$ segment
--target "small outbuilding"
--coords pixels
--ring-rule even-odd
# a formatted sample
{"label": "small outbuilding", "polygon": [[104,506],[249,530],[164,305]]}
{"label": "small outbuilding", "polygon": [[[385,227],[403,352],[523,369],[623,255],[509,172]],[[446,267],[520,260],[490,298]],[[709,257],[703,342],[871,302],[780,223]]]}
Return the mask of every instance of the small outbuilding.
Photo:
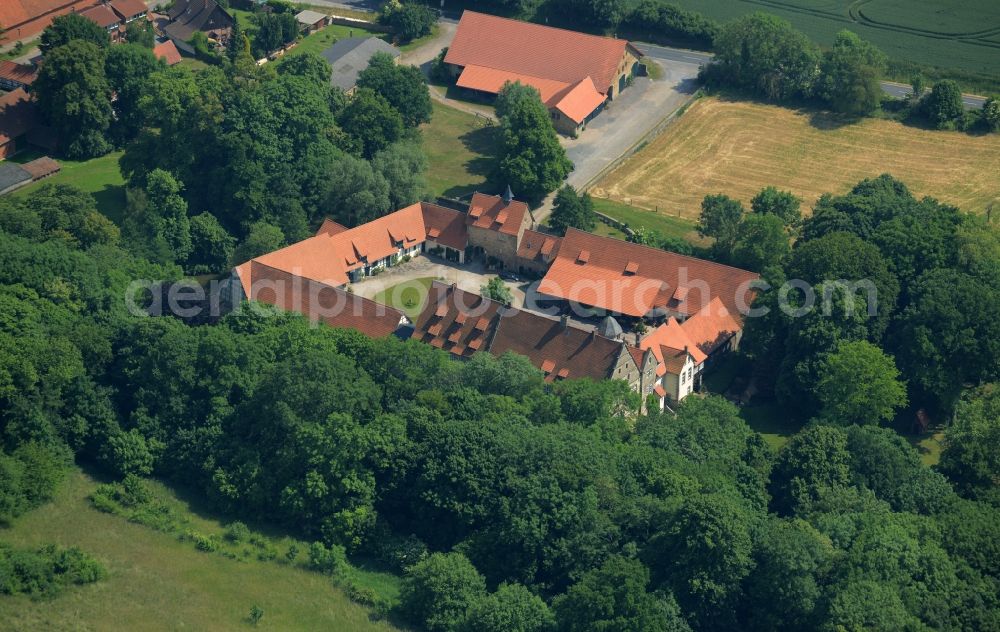
{"label": "small outbuilding", "polygon": [[295,16],[301,31],[305,33],[311,33],[317,31],[330,24],[330,19],[328,15],[312,10],[303,10]]}

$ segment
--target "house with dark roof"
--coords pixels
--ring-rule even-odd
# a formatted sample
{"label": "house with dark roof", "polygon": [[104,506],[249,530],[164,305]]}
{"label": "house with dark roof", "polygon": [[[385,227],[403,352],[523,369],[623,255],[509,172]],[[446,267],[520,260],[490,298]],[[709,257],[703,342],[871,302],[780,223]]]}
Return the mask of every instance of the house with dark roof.
{"label": "house with dark roof", "polygon": [[495,301],[434,280],[430,288],[427,302],[415,322],[412,337],[425,343],[446,350],[454,356],[465,359],[479,352],[488,352],[498,356],[508,352],[524,356],[544,373],[546,381],[586,378],[595,380],[620,379],[625,381],[638,393],[645,396],[652,391],[656,364],[652,354],[627,343],[603,337],[596,332],[577,328],[565,318],[554,319],[528,311],[505,306]]}
{"label": "house with dark roof", "polygon": [[340,40],[321,52],[321,56],[328,61],[332,69],[331,76],[331,85],[341,88],[345,93],[350,94],[354,92],[359,74],[368,66],[372,56],[379,52],[386,53],[398,60],[400,53],[398,49],[383,40],[376,37],[353,37]]}
{"label": "house with dark roof", "polygon": [[189,43],[196,32],[204,32],[209,39],[213,39],[227,46],[232,28],[235,22],[233,17],[227,12],[214,0],[176,0],[168,12],[169,23],[163,29],[165,35],[171,39],[180,50],[193,54],[195,50]]}
{"label": "house with dark roof", "polygon": [[603,108],[606,101],[613,99],[622,91],[637,72],[641,52],[625,40],[593,35],[469,11],[465,11],[444,60],[455,77],[457,86],[482,95],[496,95],[506,82],[517,82],[537,88],[559,132],[572,135],[577,133]]}

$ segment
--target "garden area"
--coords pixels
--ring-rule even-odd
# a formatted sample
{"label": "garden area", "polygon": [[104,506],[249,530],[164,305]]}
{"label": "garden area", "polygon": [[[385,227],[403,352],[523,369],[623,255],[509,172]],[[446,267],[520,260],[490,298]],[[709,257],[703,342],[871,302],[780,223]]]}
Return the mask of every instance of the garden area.
{"label": "garden area", "polygon": [[414,320],[420,313],[424,306],[433,277],[411,279],[387,288],[374,296],[375,301],[403,311],[410,320]]}

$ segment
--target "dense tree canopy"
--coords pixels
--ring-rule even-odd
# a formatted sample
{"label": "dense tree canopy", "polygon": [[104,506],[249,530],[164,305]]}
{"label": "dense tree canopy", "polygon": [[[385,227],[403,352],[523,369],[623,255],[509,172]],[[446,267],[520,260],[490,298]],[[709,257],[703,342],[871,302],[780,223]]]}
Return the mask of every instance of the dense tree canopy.
{"label": "dense tree canopy", "polygon": [[558,192],[553,203],[553,209],[549,221],[549,225],[557,235],[565,235],[566,229],[570,227],[589,232],[593,230],[596,225],[596,217],[591,197],[587,193],[579,194],[571,185],[564,185]]}
{"label": "dense tree canopy", "polygon": [[39,41],[39,48],[45,56],[58,47],[63,46],[75,40],[80,40],[92,43],[101,48],[108,48],[110,44],[110,39],[107,31],[101,27],[94,21],[74,12],[55,17],[50,25],[43,31]]}
{"label": "dense tree canopy", "polygon": [[38,100],[40,112],[59,135],[63,150],[68,157],[76,159],[92,158],[108,152],[111,148],[105,136],[112,122],[111,88],[105,76],[105,50],[90,42],[80,39],[52,49],[46,55],[44,64],[32,86],[32,90]]}
{"label": "dense tree canopy", "polygon": [[499,178],[513,189],[518,197],[537,202],[560,185],[573,167],[557,137],[550,115],[535,91],[520,89],[517,84],[507,84],[501,90],[498,99],[504,104],[501,119],[501,140],[497,160]]}
{"label": "dense tree canopy", "polygon": [[357,84],[359,88],[368,88],[379,94],[394,108],[399,112],[405,126],[411,128],[430,121],[432,109],[429,91],[423,75],[415,66],[395,63],[394,59],[386,53],[379,52],[372,56],[368,66],[359,74]]}

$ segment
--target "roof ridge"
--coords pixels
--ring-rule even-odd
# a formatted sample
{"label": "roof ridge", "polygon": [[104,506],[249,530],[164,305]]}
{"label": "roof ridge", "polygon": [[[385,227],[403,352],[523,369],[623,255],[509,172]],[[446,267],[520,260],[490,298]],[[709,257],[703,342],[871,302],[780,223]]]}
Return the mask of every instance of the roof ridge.
{"label": "roof ridge", "polygon": [[578,229],[574,227],[567,227],[567,236],[572,231],[595,238],[603,240],[614,241],[627,244],[631,246],[647,249],[659,253],[664,253],[690,260],[722,267],[741,272],[757,275],[759,279],[759,274],[748,270],[710,260],[665,250],[644,244],[617,239],[617,238],[599,235]]}
{"label": "roof ridge", "polygon": [[534,22],[490,14],[467,9],[463,13],[462,18],[467,13],[519,24],[525,24],[539,28],[555,30],[605,41],[622,42],[628,45],[629,41],[620,38],[583,32],[561,27],[557,27],[546,24],[541,24]]}

